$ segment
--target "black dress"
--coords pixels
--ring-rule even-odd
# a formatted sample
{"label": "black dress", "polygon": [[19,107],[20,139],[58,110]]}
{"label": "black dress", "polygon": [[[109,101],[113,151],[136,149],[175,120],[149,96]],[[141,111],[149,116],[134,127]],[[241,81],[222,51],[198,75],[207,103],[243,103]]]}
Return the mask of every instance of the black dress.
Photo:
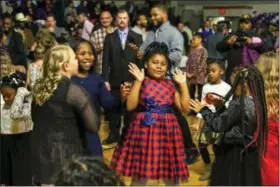
{"label": "black dress", "polygon": [[86,131],[91,132],[97,132],[98,129],[99,119],[88,95],[82,88],[70,81],[70,79],[64,77],[60,82],[52,97],[47,102],[40,106],[33,103],[32,108],[32,118],[34,125],[31,142],[32,151],[34,156],[32,162],[35,183],[48,184],[54,184],[57,172],[61,169],[61,167],[67,160],[73,156],[85,155],[89,154],[89,150],[87,148],[87,142],[85,134]]}
{"label": "black dress", "polygon": [[256,128],[256,118],[255,105],[252,97],[244,97],[245,114],[244,127],[243,129],[241,123],[240,102],[239,98],[230,102],[228,109],[223,111],[219,110],[215,114],[205,107],[200,112],[206,122],[206,125],[211,128],[212,131],[217,132],[225,132],[218,147],[215,160],[212,167],[212,171],[210,181],[210,186],[257,186],[261,185],[261,174],[260,170],[259,157],[256,144],[252,142]]}

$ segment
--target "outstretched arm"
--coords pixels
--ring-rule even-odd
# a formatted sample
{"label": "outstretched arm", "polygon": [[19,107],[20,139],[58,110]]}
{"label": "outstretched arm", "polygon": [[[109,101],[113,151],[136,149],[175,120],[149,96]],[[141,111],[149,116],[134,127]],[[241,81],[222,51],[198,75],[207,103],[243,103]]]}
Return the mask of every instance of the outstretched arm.
{"label": "outstretched arm", "polygon": [[133,84],[130,92],[127,98],[127,110],[130,111],[131,111],[137,108],[139,102],[140,90],[145,77],[144,70],[143,68],[141,71],[140,71],[138,67],[134,64],[130,63],[129,66],[129,71],[136,79],[136,80]]}
{"label": "outstretched arm", "polygon": [[218,112],[214,113],[207,107],[206,108],[204,104],[202,104],[197,100],[195,101],[191,100],[191,108],[195,111],[200,113],[203,117],[203,118],[207,125],[209,125],[214,132],[224,132],[229,130],[236,122],[240,117],[240,105],[238,100],[233,101],[229,104],[229,108],[225,110],[222,112],[216,111]]}
{"label": "outstretched arm", "polygon": [[174,73],[173,74],[174,79],[177,84],[178,84],[179,88],[179,92],[177,91],[176,90],[175,97],[175,105],[176,105],[178,109],[187,113],[190,111],[190,99],[189,92],[186,81],[186,73],[181,72],[180,70],[176,69]]}

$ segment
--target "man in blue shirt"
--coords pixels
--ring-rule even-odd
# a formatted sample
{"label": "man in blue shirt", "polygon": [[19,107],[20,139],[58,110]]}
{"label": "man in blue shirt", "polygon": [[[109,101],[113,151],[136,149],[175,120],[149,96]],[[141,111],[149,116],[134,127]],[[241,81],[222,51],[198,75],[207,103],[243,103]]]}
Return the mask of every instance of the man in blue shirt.
{"label": "man in blue shirt", "polygon": [[183,54],[184,46],[184,39],[181,33],[175,27],[171,25],[168,19],[168,15],[166,10],[164,6],[160,4],[159,4],[152,6],[151,13],[151,19],[153,23],[153,28],[148,34],[145,41],[144,42],[141,46],[139,51],[138,52],[138,57],[142,57],[143,56],[143,52],[148,45],[153,42],[161,42],[166,43],[169,49],[169,57],[170,59],[173,63],[173,67],[179,67],[180,62]]}

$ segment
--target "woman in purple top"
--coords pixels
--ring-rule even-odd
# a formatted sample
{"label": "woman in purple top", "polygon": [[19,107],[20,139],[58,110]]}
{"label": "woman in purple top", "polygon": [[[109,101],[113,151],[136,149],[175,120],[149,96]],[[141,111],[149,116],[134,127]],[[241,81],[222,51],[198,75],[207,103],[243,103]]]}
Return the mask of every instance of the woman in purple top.
{"label": "woman in purple top", "polygon": [[[72,76],[72,81],[86,89],[97,111],[97,114],[100,115],[101,113],[101,106],[107,109],[110,108],[112,109],[114,106],[118,106],[121,102],[117,99],[113,97],[107,89],[105,85],[103,80],[99,74],[92,74],[96,60],[96,55],[95,50],[90,42],[82,39],[80,39],[72,43],[74,44],[71,46],[76,53],[76,57],[78,61],[79,67],[79,71],[77,76]],[[88,146],[91,152],[95,156],[103,156],[102,148],[98,134],[99,133],[88,133]]]}

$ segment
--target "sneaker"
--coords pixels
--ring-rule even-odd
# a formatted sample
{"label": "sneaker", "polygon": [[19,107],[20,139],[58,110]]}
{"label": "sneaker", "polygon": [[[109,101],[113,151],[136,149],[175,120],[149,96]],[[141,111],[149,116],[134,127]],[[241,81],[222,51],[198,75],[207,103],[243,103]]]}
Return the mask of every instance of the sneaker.
{"label": "sneaker", "polygon": [[211,164],[207,164],[205,167],[205,169],[204,173],[199,179],[199,181],[205,181],[209,179],[210,179],[211,173],[211,167],[212,165]]}

